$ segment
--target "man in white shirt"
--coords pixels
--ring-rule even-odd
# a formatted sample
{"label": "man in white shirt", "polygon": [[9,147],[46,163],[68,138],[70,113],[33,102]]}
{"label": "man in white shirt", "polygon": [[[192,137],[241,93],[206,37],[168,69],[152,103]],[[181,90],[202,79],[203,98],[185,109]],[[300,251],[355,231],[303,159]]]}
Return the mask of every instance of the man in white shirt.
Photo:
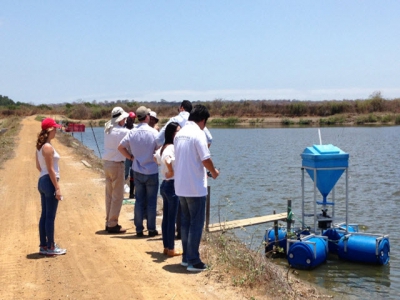
{"label": "man in white shirt", "polygon": [[[132,168],[134,172],[135,192],[136,201],[134,211],[134,222],[136,229],[136,233],[138,237],[144,237],[143,231],[144,229],[143,222],[145,211],[147,214],[147,222],[148,236],[151,237],[158,235],[156,228],[156,215],[157,197],[159,185],[158,170],[158,166],[154,160],[153,155],[157,147],[156,139],[158,131],[148,125],[150,117],[150,109],[140,105],[136,112],[136,116],[139,122],[138,126],[132,129],[121,141],[118,149],[123,156],[132,160]],[[127,149],[131,149],[131,155]]]}
{"label": "man in white shirt", "polygon": [[219,174],[212,161],[206,137],[203,130],[210,115],[207,109],[204,105],[196,105],[192,111],[185,125],[176,135],[174,140],[175,154],[175,193],[180,197],[181,213],[181,235],[183,250],[182,265],[187,267],[187,271],[203,271],[208,267],[200,260],[199,249],[205,218],[205,207],[207,192],[207,175],[206,170],[210,171],[212,178],[216,179]]}
{"label": "man in white shirt", "polygon": [[105,124],[104,137],[104,152],[103,156],[105,177],[106,181],[105,194],[106,218],[106,230],[110,233],[125,233],[127,229],[123,229],[118,223],[118,220],[123,201],[124,185],[124,172],[125,166],[124,164],[125,158],[117,149],[120,142],[130,130],[124,127],[126,118],[130,115],[120,107],[115,107],[111,113],[111,120]]}

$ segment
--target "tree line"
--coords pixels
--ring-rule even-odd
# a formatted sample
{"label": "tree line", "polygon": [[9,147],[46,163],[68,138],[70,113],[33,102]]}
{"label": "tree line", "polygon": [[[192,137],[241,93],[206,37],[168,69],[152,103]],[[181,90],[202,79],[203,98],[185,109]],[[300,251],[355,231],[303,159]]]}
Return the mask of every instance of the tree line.
{"label": "tree line", "polygon": [[[395,118],[399,118],[400,110],[400,98],[392,99],[384,99],[380,91],[372,93],[368,99],[346,100],[305,101],[293,100],[244,100],[236,101],[220,99],[215,99],[211,101],[192,101],[193,104],[201,103],[209,109],[210,113],[213,118],[221,118],[233,120],[241,118],[259,118],[276,117],[284,119],[293,118],[303,118],[312,117],[331,118],[335,116],[381,114],[385,113],[390,114]],[[19,116],[25,116],[37,114],[56,115],[62,115],[68,118],[78,120],[86,120],[109,119],[111,110],[115,106],[120,106],[127,111],[135,111],[138,106],[145,105],[157,113],[162,123],[162,118],[168,119],[170,117],[177,114],[177,109],[181,101],[167,101],[163,99],[159,101],[145,102],[138,102],[134,100],[98,101],[94,100],[90,102],[79,101],[71,103],[33,105],[27,103],[15,102],[8,97],[0,95],[0,114],[4,116],[16,115]]]}

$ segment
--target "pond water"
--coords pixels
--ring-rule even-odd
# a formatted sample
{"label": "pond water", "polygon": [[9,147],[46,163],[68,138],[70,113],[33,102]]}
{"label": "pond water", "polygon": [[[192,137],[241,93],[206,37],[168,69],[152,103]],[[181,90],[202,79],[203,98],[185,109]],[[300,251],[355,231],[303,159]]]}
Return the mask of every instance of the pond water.
{"label": "pond water", "polygon": [[[298,271],[300,277],[325,288],[345,294],[349,299],[400,299],[400,272],[398,251],[400,235],[397,229],[397,215],[400,205],[400,126],[386,127],[332,127],[320,129],[322,144],[333,144],[349,154],[349,178],[348,182],[349,202],[348,210],[349,222],[363,226],[365,233],[390,234],[391,253],[389,265],[383,266],[361,264],[343,261],[330,257],[326,263],[311,271]],[[300,226],[302,194],[301,183],[301,154],[304,149],[320,142],[318,128],[212,128],[213,143],[210,149],[214,163],[220,170],[220,176],[215,180],[209,179],[211,190],[211,223],[247,218],[272,214],[274,210],[278,213],[286,212],[288,199],[292,199],[292,206],[295,216],[295,226]],[[254,249],[263,249],[262,242],[265,230],[273,224],[253,226],[235,230],[236,235]],[[75,137],[80,140],[98,155],[103,152],[103,128],[87,128],[85,133],[75,133]],[[345,216],[345,176],[341,176],[335,188],[336,203],[335,208],[335,216]],[[312,181],[306,173],[305,181],[311,188],[306,191],[306,199],[312,199]],[[287,259],[277,260],[278,264],[288,266]],[[307,202],[306,209],[312,207],[312,202]]]}

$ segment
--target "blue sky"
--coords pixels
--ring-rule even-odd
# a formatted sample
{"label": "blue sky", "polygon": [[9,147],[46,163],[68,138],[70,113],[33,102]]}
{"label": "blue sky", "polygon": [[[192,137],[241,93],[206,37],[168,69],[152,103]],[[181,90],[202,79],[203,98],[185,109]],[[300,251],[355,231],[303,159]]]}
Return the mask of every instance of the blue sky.
{"label": "blue sky", "polygon": [[124,100],[149,101],[180,101],[184,99],[205,101],[217,99],[234,100],[280,99],[321,100],[366,99],[376,91],[381,91],[383,98],[400,98],[400,1],[340,1],[192,0],[130,0],[88,1],[0,0],[0,94],[16,101],[38,104],[84,101]]}

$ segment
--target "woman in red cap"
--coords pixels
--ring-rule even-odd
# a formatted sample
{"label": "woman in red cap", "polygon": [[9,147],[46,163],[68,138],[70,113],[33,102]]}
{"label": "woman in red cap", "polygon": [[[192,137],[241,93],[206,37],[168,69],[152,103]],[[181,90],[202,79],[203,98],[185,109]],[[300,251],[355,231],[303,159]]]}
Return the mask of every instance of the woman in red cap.
{"label": "woman in red cap", "polygon": [[55,136],[56,132],[56,128],[60,128],[62,126],[58,124],[51,118],[45,118],[40,125],[42,129],[38,136],[36,144],[36,166],[40,173],[38,184],[38,188],[41,198],[41,206],[42,210],[39,225],[40,246],[39,253],[43,255],[47,255],[51,256],[56,255],[61,255],[66,253],[66,249],[59,248],[54,241],[54,224],[59,200],[63,200],[58,182],[59,180],[59,165],[58,163],[60,156],[50,143]]}

